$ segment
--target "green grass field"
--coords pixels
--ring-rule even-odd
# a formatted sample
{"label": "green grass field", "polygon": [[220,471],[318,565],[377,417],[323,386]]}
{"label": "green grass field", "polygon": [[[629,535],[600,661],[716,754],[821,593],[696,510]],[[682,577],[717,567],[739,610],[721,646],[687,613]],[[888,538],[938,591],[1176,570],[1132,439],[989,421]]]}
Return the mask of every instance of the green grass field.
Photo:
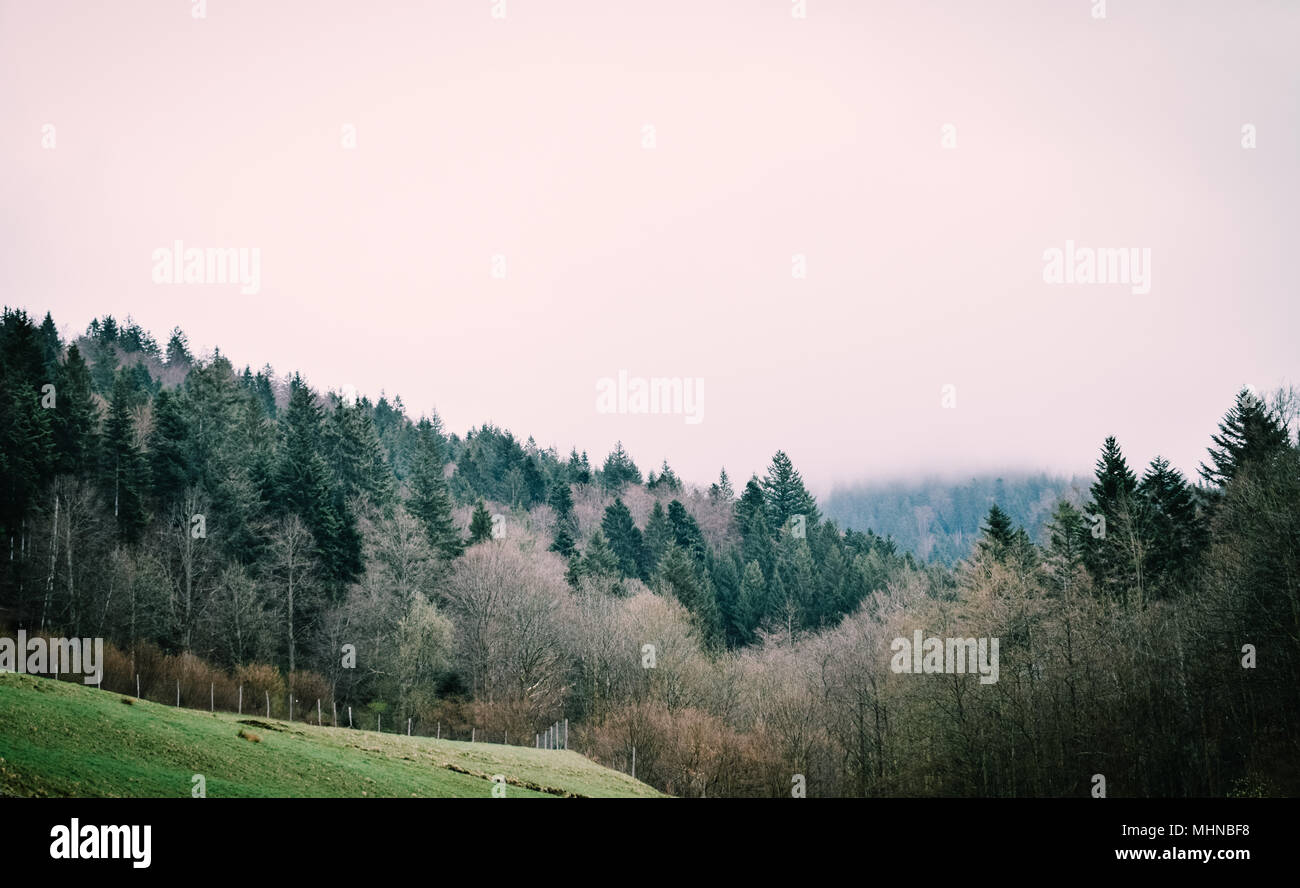
{"label": "green grass field", "polygon": [[[0,674],[0,797],[190,797],[193,774],[205,777],[207,797],[491,797],[493,774],[506,777],[505,797],[663,797],[658,791],[619,772],[604,768],[576,753],[481,743],[471,743],[307,725],[225,713],[209,713],[141,701],[127,705],[121,695],[62,681],[17,674]],[[258,743],[239,736],[241,730],[258,736]]]}

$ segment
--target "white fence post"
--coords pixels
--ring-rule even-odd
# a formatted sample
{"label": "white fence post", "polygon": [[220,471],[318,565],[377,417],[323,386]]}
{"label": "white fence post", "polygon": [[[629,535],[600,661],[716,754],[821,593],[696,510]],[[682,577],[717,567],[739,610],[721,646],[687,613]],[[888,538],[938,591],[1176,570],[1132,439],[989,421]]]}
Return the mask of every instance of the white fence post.
{"label": "white fence post", "polygon": [[238,713],[242,716],[242,684],[240,684],[238,690]]}

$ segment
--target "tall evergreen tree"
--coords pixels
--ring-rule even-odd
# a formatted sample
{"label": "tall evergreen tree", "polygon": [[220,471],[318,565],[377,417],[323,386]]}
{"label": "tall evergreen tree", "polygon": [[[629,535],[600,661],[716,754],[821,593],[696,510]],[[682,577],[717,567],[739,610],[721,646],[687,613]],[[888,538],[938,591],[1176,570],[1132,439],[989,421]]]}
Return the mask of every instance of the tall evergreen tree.
{"label": "tall evergreen tree", "polygon": [[362,567],[362,556],[354,519],[340,491],[336,494],[331,470],[321,453],[324,417],[313,391],[296,375],[291,386],[289,404],[283,417],[284,441],[276,475],[276,499],[280,512],[298,514],[314,539],[318,558],[329,578],[339,583],[350,582],[359,575]]}
{"label": "tall evergreen tree", "polygon": [[1210,484],[1223,486],[1245,466],[1253,462],[1263,462],[1285,451],[1290,442],[1286,429],[1264,402],[1246,388],[1238,393],[1234,404],[1219,425],[1219,433],[1212,436],[1213,446],[1209,450],[1210,463],[1201,465],[1200,474]]}
{"label": "tall evergreen tree", "polygon": [[492,538],[492,518],[483,500],[479,499],[476,503],[471,516],[469,545],[473,545],[487,541]]}
{"label": "tall evergreen tree", "polygon": [[620,569],[625,576],[636,578],[645,577],[646,556],[642,534],[635,524],[629,510],[620,498],[616,498],[612,504],[606,508],[602,522],[602,531],[618,561]]}
{"label": "tall evergreen tree", "polygon": [[1011,552],[1016,541],[1016,529],[1009,515],[995,503],[990,509],[982,529],[982,536],[978,543],[979,552],[987,554],[998,561],[1004,561]]}
{"label": "tall evergreen tree", "polygon": [[762,483],[769,527],[776,532],[787,528],[793,515],[803,516],[806,528],[815,525],[820,516],[814,499],[805,487],[800,475],[784,451],[778,451],[774,456]]}
{"label": "tall evergreen tree", "polygon": [[423,523],[430,543],[442,558],[449,559],[456,557],[462,550],[462,541],[453,521],[451,501],[444,476],[444,463],[440,435],[429,420],[423,419],[416,427],[417,434],[409,481],[411,493],[407,503],[408,510]]}
{"label": "tall evergreen tree", "polygon": [[601,481],[604,488],[607,492],[617,493],[627,484],[641,485],[643,476],[619,440],[615,449],[607,457],[601,473]]}
{"label": "tall evergreen tree", "polygon": [[1150,540],[1147,546],[1145,570],[1150,582],[1169,594],[1188,591],[1196,576],[1196,566],[1202,552],[1208,543],[1208,531],[1200,514],[1192,490],[1178,470],[1171,468],[1167,460],[1156,456],[1139,485],[1138,492],[1145,502]]}
{"label": "tall evergreen tree", "polygon": [[136,542],[149,519],[145,499],[149,486],[148,464],[145,455],[136,442],[136,429],[132,411],[135,398],[126,374],[118,373],[107,415],[101,447],[101,482],[106,501],[111,502],[119,538],[129,543]]}

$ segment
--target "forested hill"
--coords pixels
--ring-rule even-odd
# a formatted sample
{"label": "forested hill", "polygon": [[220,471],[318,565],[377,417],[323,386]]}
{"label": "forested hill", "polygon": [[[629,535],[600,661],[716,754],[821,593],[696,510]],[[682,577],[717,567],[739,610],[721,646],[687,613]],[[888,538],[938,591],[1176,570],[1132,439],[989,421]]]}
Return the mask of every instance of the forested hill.
{"label": "forested hill", "polygon": [[934,560],[951,565],[971,554],[991,505],[997,504],[1036,541],[1040,541],[1057,501],[1064,499],[1078,505],[1085,499],[1091,479],[1072,479],[1044,474],[1010,475],[982,475],[965,481],[936,479],[865,482],[835,487],[825,502],[825,514],[845,527],[861,531],[869,529],[892,540],[901,548],[926,561]]}
{"label": "forested hill", "polygon": [[[352,712],[362,725],[404,725],[415,734],[528,739],[563,718],[573,726],[573,749],[621,771],[636,752],[636,777],[672,795],[790,795],[792,774],[805,776],[808,796],[1082,796],[1099,772],[1120,795],[1300,794],[1297,615],[1300,605],[1300,396],[1286,388],[1263,399],[1244,389],[1205,437],[1206,459],[1193,483],[1162,458],[1130,467],[1116,438],[1105,438],[1082,502],[1055,496],[1072,486],[1044,476],[859,488],[818,503],[788,455],[778,450],[761,475],[719,478],[706,489],[684,484],[666,462],[644,473],[621,445],[602,458],[549,449],[490,425],[452,434],[435,415],[410,417],[398,397],[355,400],[315,389],[298,375],[236,367],[220,353],[197,359],[178,329],[162,344],[132,322],[103,317],[65,341],[53,320],[6,309],[0,316],[0,545],[0,638],[11,628],[106,641],[103,687],[159,700],[240,701],[246,688],[276,717],[289,716],[293,700],[320,700],[317,711]],[[1000,680],[938,681],[898,668],[895,643],[937,629],[957,638],[1000,639]],[[931,560],[905,552],[883,529]],[[975,546],[969,537],[987,505]]]}

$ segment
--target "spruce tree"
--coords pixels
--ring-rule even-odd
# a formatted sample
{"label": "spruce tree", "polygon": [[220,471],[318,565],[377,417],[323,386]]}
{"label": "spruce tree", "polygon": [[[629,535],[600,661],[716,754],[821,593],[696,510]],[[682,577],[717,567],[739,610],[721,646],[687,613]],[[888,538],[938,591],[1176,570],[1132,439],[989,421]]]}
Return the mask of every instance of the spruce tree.
{"label": "spruce tree", "polygon": [[[451,559],[460,554],[463,544],[452,517],[452,506],[444,475],[444,462],[441,437],[429,420],[423,418],[416,428],[416,437],[409,481],[411,491],[406,507],[424,526],[428,540],[442,558]],[[490,538],[490,515],[488,533]]]}
{"label": "spruce tree", "polygon": [[998,561],[1005,561],[1016,541],[1016,529],[1010,517],[995,503],[989,511],[982,528],[982,536],[978,543],[978,549]]}
{"label": "spruce tree", "polygon": [[607,492],[617,493],[627,484],[641,485],[642,481],[641,473],[619,440],[616,445],[615,450],[610,453],[606,459],[601,474],[602,485]]}
{"label": "spruce tree", "polygon": [[619,559],[608,544],[601,531],[597,530],[593,534],[581,558],[579,569],[580,574],[584,576],[603,577],[619,577],[621,572]]}
{"label": "spruce tree", "polygon": [[1208,531],[1198,510],[1193,492],[1179,471],[1171,467],[1166,459],[1155,457],[1139,485],[1138,492],[1145,502],[1150,540],[1147,547],[1146,572],[1152,584],[1168,594],[1188,591],[1196,576],[1196,565],[1208,541]]}
{"label": "spruce tree", "polygon": [[653,572],[667,547],[674,540],[674,530],[661,503],[656,501],[646,525],[643,537],[646,555],[646,564],[647,572]]}
{"label": "spruce tree", "polygon": [[646,556],[642,534],[635,524],[630,512],[620,498],[616,498],[612,504],[606,508],[602,522],[602,531],[618,561],[620,569],[626,577],[645,578]]}
{"label": "spruce tree", "polygon": [[492,539],[492,518],[483,500],[479,498],[472,513],[469,530],[470,536],[469,545],[477,544]]}
{"label": "spruce tree", "polygon": [[119,538],[128,543],[136,542],[149,519],[145,503],[149,482],[148,464],[144,454],[135,442],[136,431],[132,412],[134,396],[126,374],[119,372],[110,402],[101,445],[101,483],[106,501],[111,502]]}
{"label": "spruce tree", "polygon": [[768,526],[776,532],[787,528],[793,516],[803,516],[806,529],[814,525],[820,516],[814,499],[806,489],[798,472],[787,455],[779,450],[774,456],[762,483],[762,487],[767,510]]}
{"label": "spruce tree", "polygon": [[57,472],[73,473],[84,469],[93,441],[93,435],[97,419],[97,408],[94,402],[90,372],[76,344],[68,346],[66,359],[57,372],[57,396],[52,429]]}
{"label": "spruce tree", "polygon": [[1213,446],[1209,449],[1210,465],[1202,464],[1200,474],[1207,483],[1223,487],[1245,466],[1266,461],[1284,451],[1290,443],[1286,429],[1263,401],[1248,390],[1244,389],[1238,393],[1234,404],[1219,425],[1219,433],[1212,436]]}

